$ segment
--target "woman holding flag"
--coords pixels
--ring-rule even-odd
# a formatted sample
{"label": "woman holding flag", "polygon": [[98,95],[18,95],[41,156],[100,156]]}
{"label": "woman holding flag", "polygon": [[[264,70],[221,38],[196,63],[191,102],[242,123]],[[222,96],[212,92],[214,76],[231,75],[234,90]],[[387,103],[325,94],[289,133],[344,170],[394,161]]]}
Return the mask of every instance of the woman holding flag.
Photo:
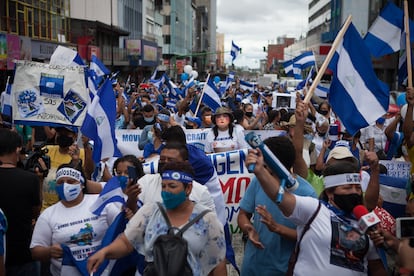
{"label": "woman holding flag", "polygon": [[[119,207],[114,204],[107,204],[99,216],[89,211],[97,199],[99,194],[84,194],[86,177],[81,170],[68,164],[64,164],[59,167],[56,173],[56,191],[59,196],[60,201],[44,210],[37,220],[34,230],[30,247],[32,252],[33,259],[45,262],[50,262],[50,271],[51,275],[82,275],[79,271],[82,267],[86,268],[85,261],[92,253],[98,249],[106,231],[120,212]],[[62,263],[62,258],[68,256],[67,262]]]}

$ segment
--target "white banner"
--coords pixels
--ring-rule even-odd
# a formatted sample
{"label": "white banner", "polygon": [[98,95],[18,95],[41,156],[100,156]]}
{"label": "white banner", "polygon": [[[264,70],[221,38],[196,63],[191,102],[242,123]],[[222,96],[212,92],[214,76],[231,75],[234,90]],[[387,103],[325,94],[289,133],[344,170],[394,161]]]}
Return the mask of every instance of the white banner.
{"label": "white banner", "polygon": [[398,178],[404,178],[408,179],[411,175],[411,164],[412,163],[403,161],[385,160],[380,160],[379,163],[383,165],[387,168],[387,175],[390,176]]}
{"label": "white banner", "polygon": [[[219,153],[209,154],[212,163],[215,167],[217,172],[223,193],[226,206],[226,215],[229,225],[231,233],[239,233],[240,231],[237,225],[237,217],[240,210],[239,204],[254,174],[249,173],[244,163],[245,158],[247,153],[247,149]],[[142,151],[138,150],[138,144],[142,130],[117,130],[116,135],[118,142],[118,146],[123,155],[128,154],[132,154],[138,156],[142,156]],[[194,130],[185,130],[187,143],[193,144],[203,149],[206,142],[206,135],[209,129],[198,129]],[[263,140],[269,137],[283,135],[285,131],[262,131],[254,130]],[[148,162],[143,164],[145,174],[157,172],[158,160]],[[246,134],[251,131],[245,131]]]}
{"label": "white banner", "polygon": [[[138,157],[143,156],[143,151],[138,149],[138,145],[141,136],[142,130],[138,129],[126,129],[122,130],[116,130],[117,145],[119,149],[123,155],[132,154]],[[193,144],[200,148],[204,150],[204,146],[206,142],[206,136],[209,130],[208,128],[204,129],[186,130],[185,131],[187,143]],[[283,135],[287,132],[276,130],[254,130],[259,136],[263,140],[269,137]],[[245,131],[245,135],[246,134],[252,131]]]}
{"label": "white banner", "polygon": [[36,124],[41,125],[42,123],[51,124],[59,124],[81,126],[84,120],[90,98],[86,88],[85,81],[84,68],[79,66],[69,67],[70,66],[51,65],[42,63],[25,61],[18,61],[16,64],[16,70],[12,88],[12,96],[13,118],[16,123]]}

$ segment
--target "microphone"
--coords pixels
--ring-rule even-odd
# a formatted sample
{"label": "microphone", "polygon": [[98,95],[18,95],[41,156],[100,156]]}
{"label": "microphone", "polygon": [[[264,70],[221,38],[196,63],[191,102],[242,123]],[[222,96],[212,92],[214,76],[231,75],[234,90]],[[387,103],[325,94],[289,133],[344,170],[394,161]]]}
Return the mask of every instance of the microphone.
{"label": "microphone", "polygon": [[373,212],[368,212],[367,208],[363,205],[358,205],[353,209],[353,213],[357,220],[358,220],[358,224],[361,231],[365,233],[370,230],[376,230],[376,226],[380,223],[380,220],[377,215]]}
{"label": "microphone", "polygon": [[[254,149],[259,148],[262,152],[265,161],[269,168],[277,174],[281,181],[281,188],[284,181],[287,188],[290,192],[296,190],[299,184],[295,179],[279,160],[263,142],[259,136],[253,132],[249,132],[245,137],[246,142]],[[256,164],[250,164],[248,167],[248,170],[251,174],[254,170]]]}

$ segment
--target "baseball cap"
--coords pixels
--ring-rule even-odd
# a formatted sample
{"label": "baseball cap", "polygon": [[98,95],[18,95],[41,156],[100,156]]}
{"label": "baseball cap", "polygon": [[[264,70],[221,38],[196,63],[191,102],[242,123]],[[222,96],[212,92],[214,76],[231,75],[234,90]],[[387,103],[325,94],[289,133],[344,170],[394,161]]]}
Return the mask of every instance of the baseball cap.
{"label": "baseball cap", "polygon": [[335,146],[329,153],[326,162],[333,158],[337,160],[339,160],[347,158],[352,158],[356,160],[349,148],[345,146]]}

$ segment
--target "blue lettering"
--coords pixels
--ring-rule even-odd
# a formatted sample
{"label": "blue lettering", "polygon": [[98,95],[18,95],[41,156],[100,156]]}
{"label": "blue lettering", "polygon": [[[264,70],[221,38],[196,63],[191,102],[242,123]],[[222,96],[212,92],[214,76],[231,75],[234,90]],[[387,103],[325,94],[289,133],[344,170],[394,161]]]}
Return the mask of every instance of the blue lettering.
{"label": "blue lettering", "polygon": [[240,212],[240,208],[238,205],[237,207],[233,206],[226,206],[225,209],[226,207],[227,217],[227,221],[230,222],[233,220],[233,216],[237,217],[239,210]]}
{"label": "blue lettering", "polygon": [[136,134],[122,134],[122,141],[125,142],[138,142],[140,139],[140,135]]}

